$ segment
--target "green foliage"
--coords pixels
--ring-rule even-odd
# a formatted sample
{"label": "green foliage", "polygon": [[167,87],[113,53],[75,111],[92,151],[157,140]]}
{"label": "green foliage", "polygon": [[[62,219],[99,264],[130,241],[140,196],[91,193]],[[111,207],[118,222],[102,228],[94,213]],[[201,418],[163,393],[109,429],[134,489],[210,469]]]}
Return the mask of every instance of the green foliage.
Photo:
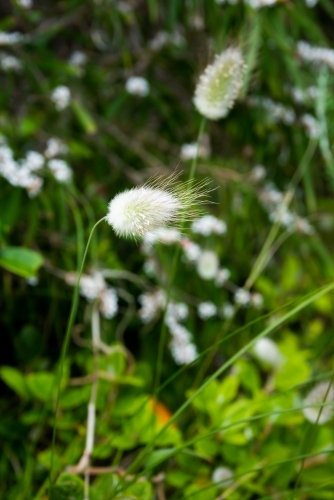
{"label": "green foliage", "polygon": [[[333,379],[334,161],[333,51],[317,64],[303,59],[298,43],[304,40],[313,47],[333,47],[334,8],[329,0],[320,0],[313,9],[303,0],[252,8],[247,1],[108,1],[26,2],[17,0],[0,7],[0,323],[2,342],[0,365],[0,431],[3,453],[0,459],[0,497],[10,500],[215,499],[248,500],[282,498],[329,500],[333,497],[333,389],[326,384]],[[214,217],[215,229],[202,222],[200,229],[185,223],[177,236],[168,233],[161,243],[120,240],[102,220],[90,240],[72,326],[66,333],[78,270],[92,226],[106,214],[109,200],[119,192],[145,183],[151,175],[169,174],[176,169],[182,171],[181,179],[210,177],[212,203],[203,210]],[[205,66],[230,45],[241,49],[247,66],[239,99],[224,120],[204,122],[193,106],[194,88]],[[132,76],[145,78],[150,90],[130,92],[127,80]],[[210,276],[198,257],[208,250],[219,265]],[[306,396],[321,383],[326,391],[311,406]],[[198,140],[200,144],[197,161],[184,152]],[[167,295],[171,306],[164,311]]]}

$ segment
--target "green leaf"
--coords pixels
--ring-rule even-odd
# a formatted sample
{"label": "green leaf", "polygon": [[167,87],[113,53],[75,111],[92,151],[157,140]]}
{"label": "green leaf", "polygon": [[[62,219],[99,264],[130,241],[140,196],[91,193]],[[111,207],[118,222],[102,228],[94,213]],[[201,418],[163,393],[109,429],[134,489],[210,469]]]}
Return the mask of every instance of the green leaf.
{"label": "green leaf", "polygon": [[54,376],[52,373],[44,372],[34,373],[29,374],[26,378],[26,382],[30,392],[35,397],[40,400],[45,401],[49,401],[52,396],[52,391],[54,387]]}
{"label": "green leaf", "polygon": [[26,399],[30,398],[29,397],[29,392],[23,374],[19,371],[9,366],[4,366],[0,368],[0,376],[4,382],[20,396]]}
{"label": "green leaf", "polygon": [[162,449],[154,451],[153,451],[146,462],[146,467],[151,468],[152,468],[166,460],[171,456],[172,456],[175,451],[175,448],[164,448],[166,449]]}
{"label": "green leaf", "polygon": [[50,495],[50,500],[82,500],[84,491],[84,484],[81,478],[75,475],[67,473],[63,473],[60,477],[56,485],[51,487],[49,491]]}
{"label": "green leaf", "polygon": [[97,131],[97,126],[94,120],[90,114],[78,101],[74,100],[72,100],[71,106],[78,120],[82,126],[86,133],[91,135],[96,133]]}
{"label": "green leaf", "polygon": [[42,255],[35,251],[26,248],[18,247],[4,247],[0,252],[0,266],[13,273],[25,278],[35,277],[37,272],[43,263],[43,259]]}

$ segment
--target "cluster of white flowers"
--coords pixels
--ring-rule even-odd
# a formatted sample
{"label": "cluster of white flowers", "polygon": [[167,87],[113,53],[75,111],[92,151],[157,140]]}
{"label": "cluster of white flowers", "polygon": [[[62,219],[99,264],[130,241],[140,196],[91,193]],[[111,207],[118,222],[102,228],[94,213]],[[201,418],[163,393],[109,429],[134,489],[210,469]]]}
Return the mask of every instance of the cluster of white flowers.
{"label": "cluster of white flowers", "polygon": [[126,91],[130,94],[135,95],[141,97],[145,97],[149,94],[150,90],[150,86],[148,82],[145,78],[136,76],[135,76],[128,78],[125,85]]}
{"label": "cluster of white flowers", "polygon": [[227,226],[225,222],[216,218],[212,215],[205,215],[201,217],[194,220],[191,226],[191,231],[196,234],[199,234],[204,236],[208,236],[212,234],[216,234],[221,235],[225,234],[227,230]]}
{"label": "cluster of white flowers", "polygon": [[194,104],[198,111],[208,119],[215,120],[226,117],[236,100],[242,87],[245,65],[242,53],[238,48],[228,48],[215,58],[214,62],[207,67],[202,75],[201,75],[195,90],[194,100]]}
{"label": "cluster of white flowers", "polygon": [[302,218],[294,212],[290,210],[284,201],[284,194],[277,189],[273,184],[267,184],[259,192],[259,199],[269,214],[269,217],[272,222],[278,222],[290,231],[296,231],[303,234],[310,235],[314,233],[314,229],[307,219]]}
{"label": "cluster of white flowers", "polygon": [[187,161],[192,160],[197,157],[198,158],[208,158],[210,153],[210,151],[206,144],[202,144],[198,145],[197,143],[188,143],[190,144],[185,144],[181,146],[181,149],[180,156],[183,161]]}
{"label": "cluster of white flowers", "polygon": [[1,31],[0,32],[0,45],[12,46],[16,44],[25,42],[29,40],[29,37],[19,32],[13,32],[9,33]]}
{"label": "cluster of white flowers", "polygon": [[192,341],[192,336],[188,329],[181,324],[188,316],[188,307],[183,303],[170,302],[168,306],[165,321],[172,338],[170,344],[171,353],[176,363],[180,365],[189,364],[197,358],[198,354],[196,346]]}
{"label": "cluster of white flowers", "polygon": [[254,356],[262,362],[274,368],[278,367],[282,364],[283,358],[275,342],[268,338],[264,337],[256,341],[253,347],[253,352]]}
{"label": "cluster of white flowers", "polygon": [[22,64],[20,60],[17,57],[3,53],[1,53],[0,56],[0,66],[4,71],[8,71],[19,72],[22,70]]}
{"label": "cluster of white flowers", "polygon": [[315,86],[311,86],[304,89],[287,85],[284,88],[287,94],[291,95],[291,96],[293,100],[296,104],[303,104],[308,103],[313,101],[318,98],[319,93],[319,89]]}
{"label": "cluster of white flowers", "polygon": [[11,185],[18,187],[25,188],[30,197],[35,197],[41,191],[43,184],[43,178],[35,173],[42,170],[45,164],[59,182],[66,182],[72,177],[72,171],[64,160],[56,159],[47,161],[46,151],[43,156],[41,153],[34,151],[28,151],[25,157],[17,161],[14,159],[13,150],[9,147],[5,138],[1,136],[0,143],[0,175],[8,181]]}
{"label": "cluster of white flowers", "polygon": [[181,47],[185,44],[185,40],[183,36],[177,31],[170,33],[166,31],[161,30],[150,40],[149,45],[150,49],[157,51],[168,45],[171,45],[177,47]]}
{"label": "cluster of white flowers", "polygon": [[323,424],[332,419],[333,415],[334,405],[334,387],[332,383],[329,387],[330,382],[326,381],[318,384],[311,390],[304,400],[303,405],[317,405],[325,404],[326,406],[304,408],[303,413],[306,419],[313,423]]}
{"label": "cluster of white flowers", "polygon": [[281,122],[287,125],[291,125],[295,122],[296,116],[294,110],[291,108],[278,103],[267,97],[252,96],[247,99],[248,104],[251,106],[264,108],[267,112],[268,119],[274,123]]}
{"label": "cluster of white flowers", "polygon": [[[79,287],[80,293],[82,297],[86,298],[87,301],[91,302],[97,300],[100,312],[105,318],[112,319],[117,314],[118,308],[118,297],[115,288],[108,286],[104,279],[103,275],[100,271],[96,271],[91,274],[85,274],[81,277]],[[75,286],[77,278],[76,273],[67,273],[64,280],[70,285]]]}
{"label": "cluster of white flowers", "polygon": [[52,91],[51,96],[51,100],[55,105],[56,109],[59,111],[66,109],[69,105],[71,98],[71,94],[70,89],[66,86],[62,85],[57,87]]}
{"label": "cluster of white flowers", "polygon": [[303,61],[310,62],[316,64],[323,64],[327,66],[331,69],[334,69],[334,50],[329,48],[321,47],[313,47],[308,43],[304,41],[299,41],[297,44],[297,54]]}

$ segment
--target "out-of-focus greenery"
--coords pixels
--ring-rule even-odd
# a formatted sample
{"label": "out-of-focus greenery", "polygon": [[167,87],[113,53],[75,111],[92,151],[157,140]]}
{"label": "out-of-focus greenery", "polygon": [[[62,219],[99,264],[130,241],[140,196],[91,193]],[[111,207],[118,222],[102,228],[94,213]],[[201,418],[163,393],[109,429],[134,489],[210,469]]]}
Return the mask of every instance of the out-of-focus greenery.
{"label": "out-of-focus greenery", "polygon": [[[233,5],[207,0],[170,1],[67,0],[61,1],[35,0],[30,8],[15,0],[0,5],[0,120],[1,146],[10,148],[19,167],[30,150],[45,156],[44,167],[35,173],[45,181],[39,194],[30,198],[25,188],[0,175],[0,281],[1,376],[0,430],[2,454],[0,460],[0,497],[7,500],[83,500],[85,476],[74,468],[85,450],[87,411],[94,376],[98,376],[95,441],[91,462],[89,496],[90,500],[133,499],[244,499],[333,499],[334,442],[333,420],[329,418],[323,425],[309,422],[302,412],[305,396],[318,382],[331,380],[333,369],[333,294],[329,285],[333,279],[334,180],[332,67],[303,62],[297,52],[298,41],[305,40],[313,46],[330,47],[333,42],[334,9],[330,0],[322,0],[312,9],[302,1],[279,1],[271,7],[254,9],[240,1]],[[101,268],[118,295],[118,313],[111,319],[100,317],[104,349],[97,356],[91,349],[91,319],[96,313],[97,303],[81,298],[62,369],[60,363],[73,291],[73,273],[77,272],[92,225],[106,214],[108,201],[119,191],[145,182],[151,175],[182,170],[187,180],[191,163],[180,158],[181,146],[196,141],[202,119],[191,102],[198,77],[214,55],[230,45],[241,47],[248,65],[243,94],[226,119],[206,123],[202,140],[207,155],[198,159],[197,178],[212,178],[212,204],[205,209],[227,224],[226,234],[205,236],[184,229],[187,238],[218,255],[220,266],[231,271],[227,286],[217,287],[212,280],[203,280],[181,251],[170,300],[188,304],[189,316],[184,321],[200,354],[196,362],[179,368],[169,350],[170,332],[163,327],[163,312],[144,325],[140,319],[140,294],[168,287],[176,244],[154,245],[145,254],[139,243],[118,239],[106,223],[98,225],[84,266],[86,275]],[[232,317],[219,313],[205,320],[196,313],[198,304],[210,301],[219,309],[232,303],[239,288],[263,296],[262,308],[236,306]],[[50,139],[59,139],[63,145],[54,156],[68,164],[73,174],[67,182],[60,182],[52,173],[47,145]],[[256,336],[264,334],[274,339],[282,361],[274,366],[255,355]],[[150,88],[147,96],[134,95],[126,91],[126,81],[133,76],[145,77]],[[71,90],[68,105],[59,110],[51,96],[59,85]],[[217,483],[218,467],[228,467],[233,473],[233,480]],[[3,32],[24,34],[19,41],[5,42]],[[264,200],[269,191],[280,197],[274,208]],[[314,118],[317,134],[305,126],[305,114]],[[312,98],[295,99],[296,89],[304,95],[313,86]],[[277,216],[281,207],[290,218],[287,224]],[[162,365],[157,351],[163,333]],[[8,56],[17,57],[18,65],[10,67]],[[57,404],[57,388],[61,372],[60,398]],[[148,260],[156,271],[147,274]]]}

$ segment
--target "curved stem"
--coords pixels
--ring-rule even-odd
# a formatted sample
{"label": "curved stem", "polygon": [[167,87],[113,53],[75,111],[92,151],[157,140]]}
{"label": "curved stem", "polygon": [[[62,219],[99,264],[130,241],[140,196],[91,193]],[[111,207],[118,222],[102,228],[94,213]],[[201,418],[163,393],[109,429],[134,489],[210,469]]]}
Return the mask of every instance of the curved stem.
{"label": "curved stem", "polygon": [[78,305],[79,291],[79,285],[83,270],[84,265],[89,247],[95,228],[106,218],[104,217],[97,222],[96,222],[92,229],[90,233],[84,253],[79,272],[75,288],[73,293],[71,309],[69,317],[66,331],[65,338],[62,349],[60,361],[60,365],[58,377],[58,383],[56,393],[55,414],[55,418],[52,437],[51,452],[51,456],[49,477],[50,487],[52,484],[52,475],[54,452],[55,444],[56,440],[57,426],[57,415],[59,406],[60,398],[61,381],[63,373],[63,367],[67,352],[69,343],[70,336],[73,326],[77,310]]}

